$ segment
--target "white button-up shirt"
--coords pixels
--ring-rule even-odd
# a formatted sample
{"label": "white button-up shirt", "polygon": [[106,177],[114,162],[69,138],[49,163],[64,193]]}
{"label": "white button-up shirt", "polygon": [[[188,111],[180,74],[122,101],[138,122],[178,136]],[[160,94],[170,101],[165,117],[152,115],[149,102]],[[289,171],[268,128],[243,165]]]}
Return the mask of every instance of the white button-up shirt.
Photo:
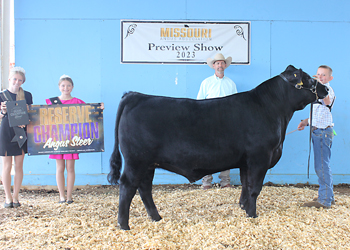
{"label": "white button-up shirt", "polygon": [[[332,117],[332,115],[329,108],[324,104],[323,100],[318,100],[323,104],[313,104],[312,122],[312,126],[323,129],[327,128],[329,126],[333,127],[334,125]],[[329,88],[329,95],[331,103],[330,105],[334,104],[333,101],[335,97],[335,94],[333,90],[330,86],[329,83],[324,84]]]}
{"label": "white button-up shirt", "polygon": [[200,89],[197,96],[197,99],[207,99],[219,97],[223,97],[229,95],[237,93],[237,89],[235,83],[229,78],[225,76],[222,78],[217,77],[214,73],[214,75],[205,79],[201,84]]}

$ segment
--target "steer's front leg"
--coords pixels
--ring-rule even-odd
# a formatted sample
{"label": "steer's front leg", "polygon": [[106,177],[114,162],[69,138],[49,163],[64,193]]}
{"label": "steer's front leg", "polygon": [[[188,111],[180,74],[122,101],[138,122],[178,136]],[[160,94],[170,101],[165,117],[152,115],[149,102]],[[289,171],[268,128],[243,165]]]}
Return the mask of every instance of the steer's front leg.
{"label": "steer's front leg", "polygon": [[247,206],[248,206],[247,202],[248,202],[247,196],[247,192],[243,190],[243,186],[242,189],[242,190],[239,202],[239,204],[241,208],[241,209],[246,210]]}
{"label": "steer's front leg", "polygon": [[247,189],[246,187],[247,193],[247,202],[243,205],[245,205],[245,210],[248,216],[251,217],[255,218],[257,217],[256,210],[256,204],[257,198],[262,190],[263,182],[264,179],[267,171],[263,168],[258,168],[260,167],[256,166],[252,168],[254,170],[249,171],[247,177]]}
{"label": "steer's front leg", "polygon": [[254,198],[250,197],[249,201],[245,208],[246,213],[248,216],[249,217],[255,218],[258,217],[256,213],[256,197],[254,201]]}
{"label": "steer's front leg", "polygon": [[244,210],[246,210],[248,201],[248,191],[247,182],[248,184],[247,177],[247,167],[242,167],[240,170],[240,176],[242,185],[242,189],[240,198],[239,203],[240,207]]}

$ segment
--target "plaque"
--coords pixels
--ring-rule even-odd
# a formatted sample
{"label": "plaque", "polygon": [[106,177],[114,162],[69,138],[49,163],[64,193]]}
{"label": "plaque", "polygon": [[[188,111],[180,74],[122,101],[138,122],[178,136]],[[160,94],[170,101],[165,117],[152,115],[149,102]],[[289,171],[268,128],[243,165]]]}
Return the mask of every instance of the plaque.
{"label": "plaque", "polygon": [[27,110],[27,105],[25,100],[21,100],[19,101],[7,101],[6,106],[7,106],[7,110],[9,122],[10,127],[20,126],[21,125],[25,125],[29,124],[29,118]]}

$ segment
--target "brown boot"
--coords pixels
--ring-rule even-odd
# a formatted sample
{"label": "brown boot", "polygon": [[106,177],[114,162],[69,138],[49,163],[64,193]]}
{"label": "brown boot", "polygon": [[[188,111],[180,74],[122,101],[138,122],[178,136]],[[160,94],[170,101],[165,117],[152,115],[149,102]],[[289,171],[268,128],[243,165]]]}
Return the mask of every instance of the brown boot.
{"label": "brown boot", "polygon": [[[331,203],[331,205],[335,205],[335,201],[333,200]],[[318,201],[318,198],[317,197],[312,200],[313,201]]]}
{"label": "brown boot", "polygon": [[311,207],[322,208],[320,207],[325,208],[330,208],[322,204],[317,201],[310,201],[312,202],[307,202],[302,205],[302,207]]}
{"label": "brown boot", "polygon": [[204,185],[202,186],[203,190],[207,190],[211,188],[212,187],[208,185]]}
{"label": "brown boot", "polygon": [[231,188],[234,187],[230,184],[228,184],[224,186],[221,186],[221,188],[227,188],[227,187]]}

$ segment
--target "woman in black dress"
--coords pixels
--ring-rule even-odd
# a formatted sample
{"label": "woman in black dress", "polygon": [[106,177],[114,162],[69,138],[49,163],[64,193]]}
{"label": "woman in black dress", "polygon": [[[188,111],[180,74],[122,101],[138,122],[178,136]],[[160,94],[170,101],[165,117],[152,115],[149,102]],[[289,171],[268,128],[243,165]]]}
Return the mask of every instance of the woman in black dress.
{"label": "woman in black dress", "polygon": [[[6,198],[4,206],[6,208],[18,207],[21,205],[18,197],[23,178],[23,162],[25,153],[27,153],[27,142],[20,148],[17,142],[11,142],[15,135],[14,129],[10,127],[8,117],[6,105],[6,99],[4,95],[0,95],[1,108],[0,115],[1,122],[0,129],[0,156],[2,156],[3,169],[2,172],[2,180],[5,192]],[[21,86],[26,81],[24,68],[19,67],[15,67],[10,70],[9,77],[9,84],[8,89],[4,90],[5,94],[13,99],[13,101],[26,100],[27,106],[31,105],[33,102],[31,93],[23,90]],[[13,194],[11,196],[11,177],[12,159],[14,155],[15,170]],[[25,125],[19,127],[25,128]],[[7,98],[8,100],[12,99]]]}

